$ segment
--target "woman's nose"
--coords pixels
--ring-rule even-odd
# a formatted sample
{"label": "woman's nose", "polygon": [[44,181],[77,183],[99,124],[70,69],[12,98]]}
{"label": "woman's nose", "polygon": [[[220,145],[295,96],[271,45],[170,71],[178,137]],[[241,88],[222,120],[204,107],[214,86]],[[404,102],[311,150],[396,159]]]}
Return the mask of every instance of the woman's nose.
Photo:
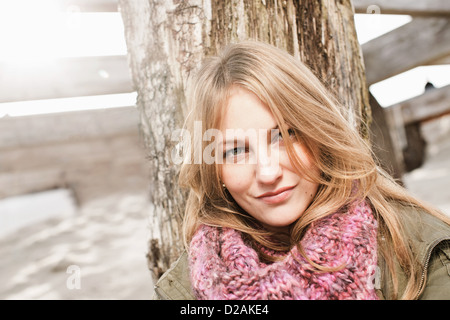
{"label": "woman's nose", "polygon": [[269,154],[267,151],[259,152],[258,154],[258,158],[256,166],[256,178],[260,183],[269,184],[275,183],[282,175],[282,170],[279,163],[279,156],[278,152],[274,152],[273,149]]}

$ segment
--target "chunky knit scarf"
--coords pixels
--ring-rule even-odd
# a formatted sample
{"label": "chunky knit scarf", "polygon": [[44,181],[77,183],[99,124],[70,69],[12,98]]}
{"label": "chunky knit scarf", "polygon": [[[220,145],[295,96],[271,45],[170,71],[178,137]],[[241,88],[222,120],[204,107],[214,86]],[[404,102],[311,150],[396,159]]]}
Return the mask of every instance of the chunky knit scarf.
{"label": "chunky knit scarf", "polygon": [[[366,201],[351,203],[347,208],[314,222],[307,231],[301,241],[305,254],[315,263],[327,267],[339,267],[334,271],[326,272],[317,270],[301,255],[295,245],[281,260],[268,264],[261,261],[256,251],[243,240],[242,234],[234,229],[213,227],[202,225],[192,239],[189,252],[191,279],[194,293],[198,299],[247,299],[252,300],[265,299],[378,299],[372,284],[377,261],[376,242],[377,223]],[[265,248],[265,254],[278,254]]]}

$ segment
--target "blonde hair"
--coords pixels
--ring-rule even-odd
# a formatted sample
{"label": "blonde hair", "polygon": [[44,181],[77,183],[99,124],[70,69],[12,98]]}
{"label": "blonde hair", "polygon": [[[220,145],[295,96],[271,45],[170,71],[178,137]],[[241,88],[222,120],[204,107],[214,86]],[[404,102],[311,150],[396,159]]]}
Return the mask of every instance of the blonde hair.
{"label": "blonde hair", "polygon": [[[300,240],[311,223],[334,212],[356,198],[367,198],[373,207],[379,223],[379,252],[386,262],[394,282],[394,298],[397,298],[398,287],[394,261],[394,256],[409,278],[402,299],[415,299],[421,285],[422,267],[413,254],[402,229],[402,220],[398,211],[393,208],[392,200],[413,206],[424,208],[429,212],[444,219],[437,211],[421,203],[411,196],[377,165],[371,148],[348,119],[346,108],[341,106],[306,66],[287,53],[270,45],[253,41],[246,41],[230,45],[218,56],[207,58],[193,82],[188,95],[188,105],[191,111],[188,121],[191,130],[195,121],[201,121],[203,132],[210,128],[219,128],[232,86],[240,86],[252,92],[269,107],[283,135],[287,135],[288,128],[295,131],[296,140],[305,146],[321,175],[315,175],[306,169],[293,150],[292,143],[288,143],[287,150],[292,163],[299,174],[319,183],[319,189],[311,204],[302,215],[291,227],[290,239],[270,243],[267,236],[277,236],[259,227],[258,222],[241,209],[221,185],[219,164],[200,163],[196,164],[186,163],[182,165],[180,173],[180,185],[190,189],[183,222],[184,240],[187,245],[200,224],[229,227],[239,230],[255,241],[275,250],[287,250],[294,245],[299,245]],[[356,193],[351,191],[356,181],[359,186]],[[190,160],[194,158],[195,148],[191,148]],[[199,142],[191,140],[191,146]]]}

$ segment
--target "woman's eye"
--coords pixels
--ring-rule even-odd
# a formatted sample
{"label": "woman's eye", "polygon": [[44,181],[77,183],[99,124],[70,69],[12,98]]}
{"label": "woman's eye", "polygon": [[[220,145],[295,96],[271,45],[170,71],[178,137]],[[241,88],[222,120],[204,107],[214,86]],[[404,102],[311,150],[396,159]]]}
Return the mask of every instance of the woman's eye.
{"label": "woman's eye", "polygon": [[[272,140],[272,142],[276,142],[282,140],[283,140],[283,136],[281,132],[282,131],[277,130],[278,132]],[[289,138],[290,137],[294,137],[295,135],[295,131],[292,129],[288,129]]]}
{"label": "woman's eye", "polygon": [[235,147],[237,148],[233,148],[225,152],[224,155],[225,158],[232,158],[240,155],[245,153],[245,147]]}
{"label": "woman's eye", "polygon": [[288,129],[288,133],[290,137],[295,137],[295,133],[294,129]]}

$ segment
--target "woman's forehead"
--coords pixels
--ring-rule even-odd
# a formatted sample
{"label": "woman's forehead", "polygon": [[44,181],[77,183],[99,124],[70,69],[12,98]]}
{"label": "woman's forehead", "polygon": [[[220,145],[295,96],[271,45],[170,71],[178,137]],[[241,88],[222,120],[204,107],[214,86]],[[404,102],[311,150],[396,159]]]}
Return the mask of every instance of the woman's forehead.
{"label": "woman's forehead", "polygon": [[264,129],[269,130],[276,127],[277,123],[268,106],[261,101],[253,92],[241,87],[236,86],[231,89],[229,98],[224,111],[221,126],[222,131],[229,129],[237,130],[240,129],[244,130],[251,129]]}

